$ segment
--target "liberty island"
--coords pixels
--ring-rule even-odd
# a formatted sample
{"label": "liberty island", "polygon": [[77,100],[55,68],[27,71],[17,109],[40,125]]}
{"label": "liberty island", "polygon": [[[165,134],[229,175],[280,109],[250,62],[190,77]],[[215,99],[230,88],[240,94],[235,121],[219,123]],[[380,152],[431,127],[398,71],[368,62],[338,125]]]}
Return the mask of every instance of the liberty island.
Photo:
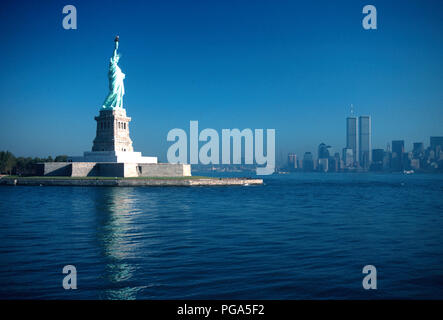
{"label": "liberty island", "polygon": [[129,125],[132,119],[127,115],[123,100],[125,94],[124,83],[125,76],[118,64],[120,57],[118,52],[119,44],[119,36],[114,39],[114,51],[109,63],[108,75],[109,85],[109,91],[99,111],[99,115],[94,118],[96,122],[96,132],[91,151],[85,151],[82,156],[76,156],[68,157],[68,162],[46,162],[37,164],[38,176],[28,177],[8,177],[1,179],[0,184],[15,185],[49,185],[68,186],[72,185],[93,186],[160,186],[223,185],[238,185],[263,184],[263,179],[241,179],[231,178],[227,179],[199,177],[191,177],[191,164],[181,163],[158,163],[158,158],[154,156],[142,156],[141,152],[134,151],[133,143],[130,136]]}
{"label": "liberty island", "polygon": [[[120,58],[118,51],[119,37],[117,36],[114,41],[115,45],[113,55],[110,59],[108,74],[109,82],[109,92],[99,112],[99,116],[95,117],[97,124],[96,136],[93,142],[92,151],[86,151],[82,157],[71,157],[70,160],[76,163],[88,163],[81,165],[77,165],[79,172],[75,175],[80,176],[95,167],[94,163],[123,163],[123,166],[107,165],[108,166],[99,166],[98,171],[103,171],[99,175],[128,176],[139,176],[136,170],[142,171],[142,169],[135,167],[145,164],[157,164],[157,157],[143,157],[140,152],[134,152],[133,145],[129,132],[129,125],[131,118],[126,115],[126,110],[123,105],[123,97],[125,93],[124,86],[125,75],[118,65]],[[190,175],[190,169],[182,166],[182,176]],[[123,175],[113,171],[121,171],[116,168],[123,168]],[[168,175],[168,171],[161,174]],[[108,170],[99,170],[106,168]],[[174,171],[174,175],[178,174]]]}
{"label": "liberty island", "polygon": [[123,97],[125,93],[124,84],[125,75],[118,65],[120,58],[118,51],[119,45],[119,37],[117,36],[114,41],[115,45],[113,54],[110,59],[108,72],[109,86],[109,92],[96,118],[96,136],[93,142],[92,150],[84,152],[83,156],[73,156],[68,159],[69,163],[62,164],[46,163],[42,164],[42,175],[57,175],[77,177],[93,176],[132,177],[159,177],[191,176],[191,170],[190,165],[182,164],[159,164],[157,158],[142,156],[141,152],[134,152],[133,143],[130,137],[129,124],[131,120],[127,115],[123,102]]}

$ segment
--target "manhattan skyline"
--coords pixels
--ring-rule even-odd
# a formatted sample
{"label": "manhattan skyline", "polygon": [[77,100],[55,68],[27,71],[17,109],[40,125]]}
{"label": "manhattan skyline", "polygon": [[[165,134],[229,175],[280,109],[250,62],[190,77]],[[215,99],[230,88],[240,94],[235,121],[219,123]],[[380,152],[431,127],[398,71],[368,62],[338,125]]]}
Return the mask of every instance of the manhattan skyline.
{"label": "manhattan skyline", "polygon": [[[96,126],[91,120],[103,102],[107,91],[106,59],[111,52],[106,44],[118,33],[122,40],[121,65],[126,77],[125,106],[133,118],[134,146],[143,153],[157,155],[164,162],[169,144],[166,140],[167,132],[175,127],[189,131],[189,120],[198,120],[202,128],[276,128],[276,158],[291,152],[301,155],[308,150],[315,154],[319,142],[326,142],[337,153],[346,145],[345,119],[349,114],[350,103],[354,105],[356,115],[370,115],[372,123],[372,148],[384,148],[391,140],[405,140],[405,148],[411,149],[413,142],[428,142],[430,136],[442,136],[443,64],[442,22],[439,15],[443,5],[437,1],[397,3],[393,1],[375,3],[378,13],[378,30],[364,30],[361,25],[363,1],[347,1],[306,3],[283,1],[277,6],[268,0],[252,4],[231,2],[209,3],[197,1],[183,3],[177,2],[117,3],[111,9],[98,1],[78,3],[78,30],[62,29],[62,2],[39,3],[20,1],[3,5],[0,24],[5,33],[0,58],[4,63],[3,76],[0,81],[2,95],[0,127],[0,150],[9,150],[18,156],[75,155],[90,149]],[[122,19],[118,22],[105,19],[117,15]]]}

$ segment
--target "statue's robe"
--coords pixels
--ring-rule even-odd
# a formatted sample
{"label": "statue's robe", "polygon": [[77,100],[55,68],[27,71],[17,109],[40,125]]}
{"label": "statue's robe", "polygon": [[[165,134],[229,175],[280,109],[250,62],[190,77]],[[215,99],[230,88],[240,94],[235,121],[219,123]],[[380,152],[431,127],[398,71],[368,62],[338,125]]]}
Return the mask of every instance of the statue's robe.
{"label": "statue's robe", "polygon": [[124,90],[124,86],[123,79],[125,78],[125,74],[121,70],[114,59],[111,58],[108,75],[109,81],[109,93],[103,105],[103,108],[123,108],[123,95],[125,94]]}

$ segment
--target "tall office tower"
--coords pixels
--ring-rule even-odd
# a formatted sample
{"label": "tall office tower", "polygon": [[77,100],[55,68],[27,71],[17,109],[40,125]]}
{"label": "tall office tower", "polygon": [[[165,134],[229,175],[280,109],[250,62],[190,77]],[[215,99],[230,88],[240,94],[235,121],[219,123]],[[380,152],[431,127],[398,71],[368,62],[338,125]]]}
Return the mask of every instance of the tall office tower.
{"label": "tall office tower", "polygon": [[417,142],[413,143],[413,158],[416,159],[422,158],[424,154],[424,144],[421,142]]}
{"label": "tall office tower", "polygon": [[313,171],[314,169],[314,163],[313,156],[311,152],[305,152],[303,159],[302,166],[304,171]]}
{"label": "tall office tower", "polygon": [[330,162],[329,167],[329,171],[338,172],[340,169],[341,171],[341,163],[340,154],[337,152],[335,152],[333,157],[330,157],[329,162]]}
{"label": "tall office tower", "polygon": [[354,159],[353,150],[349,148],[343,148],[342,154],[343,164],[345,168],[348,168],[353,167],[354,163]]}
{"label": "tall office tower", "polygon": [[328,158],[319,158],[318,161],[318,171],[323,172],[328,172],[329,170],[329,163]]}
{"label": "tall office tower", "polygon": [[288,155],[288,168],[291,169],[297,169],[297,158],[296,154],[290,153]]}
{"label": "tall office tower", "polygon": [[434,152],[438,152],[442,150],[443,150],[443,137],[441,136],[433,136],[435,137],[430,137],[430,146],[433,151],[434,149]]}
{"label": "tall office tower", "polygon": [[323,143],[321,143],[318,148],[318,159],[328,159],[330,155],[329,150],[330,146]]}
{"label": "tall office tower", "polygon": [[358,146],[357,135],[358,131],[357,118],[352,115],[348,117],[347,116],[346,122],[347,126],[346,133],[346,149],[351,149],[353,157],[352,162],[352,166],[357,166],[358,162]]}
{"label": "tall office tower", "polygon": [[394,171],[400,171],[404,169],[403,161],[404,145],[404,140],[395,140],[397,141],[392,141],[392,152],[391,165],[391,169]]}
{"label": "tall office tower", "polygon": [[318,170],[320,171],[327,172],[328,170],[328,165],[330,154],[328,149],[331,147],[323,143],[321,143],[318,148]]}
{"label": "tall office tower", "polygon": [[359,163],[361,167],[365,168],[369,168],[372,160],[372,156],[371,133],[371,120],[370,116],[360,116],[358,125],[359,131],[358,147],[359,145]]}
{"label": "tall office tower", "polygon": [[[432,152],[433,150],[433,160],[437,161],[438,162],[443,160],[443,136],[433,136],[435,137],[430,137],[430,148]],[[441,163],[439,166],[441,170]]]}
{"label": "tall office tower", "polygon": [[383,170],[389,170],[391,167],[392,156],[390,144],[388,142],[387,145],[386,151],[384,155],[383,162]]}
{"label": "tall office tower", "polygon": [[372,152],[372,159],[371,170],[378,171],[379,171],[383,170],[383,166],[385,151],[382,149],[373,149]]}

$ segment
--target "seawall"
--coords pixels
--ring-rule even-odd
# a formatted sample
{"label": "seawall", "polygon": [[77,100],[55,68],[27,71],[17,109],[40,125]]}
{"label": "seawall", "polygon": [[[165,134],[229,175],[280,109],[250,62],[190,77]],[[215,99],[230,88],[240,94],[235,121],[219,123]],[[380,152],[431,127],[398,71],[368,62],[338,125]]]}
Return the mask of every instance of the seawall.
{"label": "seawall", "polygon": [[157,179],[155,178],[78,178],[60,177],[55,178],[47,177],[4,177],[0,179],[0,185],[7,185],[12,186],[16,185],[27,186],[100,186],[123,187],[148,186],[155,186],[159,187],[164,186],[234,186],[257,185],[263,185],[263,179],[235,178],[178,178]]}

